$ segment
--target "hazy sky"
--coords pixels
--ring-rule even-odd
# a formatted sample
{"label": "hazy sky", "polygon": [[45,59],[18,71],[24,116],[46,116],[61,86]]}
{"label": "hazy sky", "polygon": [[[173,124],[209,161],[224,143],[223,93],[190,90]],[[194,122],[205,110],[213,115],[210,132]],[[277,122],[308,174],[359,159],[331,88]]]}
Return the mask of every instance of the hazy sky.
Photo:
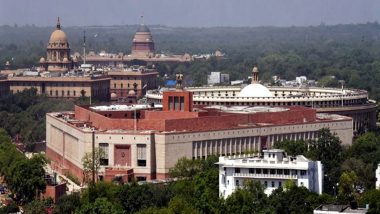
{"label": "hazy sky", "polygon": [[326,24],[362,23],[380,21],[380,0],[0,0],[0,25],[7,24],[11,25],[16,24],[20,25],[33,24],[40,26],[54,26],[57,15],[61,17],[63,26],[104,25],[119,25],[139,23],[140,15],[144,15],[145,22],[149,25],[158,24],[172,26],[285,26],[298,26]]}

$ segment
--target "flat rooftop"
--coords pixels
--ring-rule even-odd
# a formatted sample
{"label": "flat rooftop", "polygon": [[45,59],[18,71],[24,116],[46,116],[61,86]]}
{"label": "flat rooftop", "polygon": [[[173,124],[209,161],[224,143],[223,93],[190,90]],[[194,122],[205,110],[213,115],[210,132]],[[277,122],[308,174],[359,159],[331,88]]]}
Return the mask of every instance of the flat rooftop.
{"label": "flat rooftop", "polygon": [[153,109],[162,108],[162,105],[158,105],[156,104],[153,106],[146,104],[136,104],[134,105],[108,105],[98,106],[94,106],[88,107],[91,109],[95,111],[129,111],[140,110],[144,110]]}

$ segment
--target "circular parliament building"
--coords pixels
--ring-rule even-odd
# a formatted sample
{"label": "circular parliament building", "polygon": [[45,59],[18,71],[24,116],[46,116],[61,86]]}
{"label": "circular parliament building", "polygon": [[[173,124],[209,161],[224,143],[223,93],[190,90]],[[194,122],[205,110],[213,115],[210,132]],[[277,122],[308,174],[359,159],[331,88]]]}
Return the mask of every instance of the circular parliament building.
{"label": "circular parliament building", "polygon": [[[193,105],[200,105],[240,106],[302,106],[314,108],[319,113],[328,113],[348,116],[353,118],[353,128],[354,134],[362,133],[368,130],[373,130],[376,126],[376,101],[368,99],[368,92],[364,90],[354,89],[311,87],[301,87],[265,86],[259,83],[258,71],[255,66],[252,71],[252,83],[243,88],[235,86],[199,87],[189,87],[184,89],[193,93]],[[162,91],[172,89],[162,89],[160,90],[153,90],[147,91],[146,97],[148,102],[158,104],[162,103],[163,97]]]}

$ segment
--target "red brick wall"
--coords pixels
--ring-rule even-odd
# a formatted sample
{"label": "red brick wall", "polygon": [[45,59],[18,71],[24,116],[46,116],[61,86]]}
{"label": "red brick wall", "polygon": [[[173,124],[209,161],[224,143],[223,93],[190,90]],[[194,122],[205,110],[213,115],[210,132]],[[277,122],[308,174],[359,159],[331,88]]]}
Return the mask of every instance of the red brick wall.
{"label": "red brick wall", "polygon": [[[302,107],[291,107],[288,111],[276,112],[264,112],[249,114],[202,112],[172,111],[141,111],[143,118],[138,120],[130,119],[112,118],[106,117],[96,112],[93,112],[82,107],[75,106],[75,110],[76,112],[75,117],[80,120],[90,121],[94,126],[100,129],[120,129],[133,130],[136,122],[136,130],[155,130],[162,131],[185,130],[201,131],[236,128],[240,124],[246,124],[250,123],[255,124],[261,123],[278,124],[290,124],[308,122],[314,122],[316,119],[316,110]],[[121,112],[111,113],[119,116],[115,114],[122,114]]]}
{"label": "red brick wall", "polygon": [[[69,171],[72,175],[76,176],[79,180],[79,181],[83,181],[84,176],[83,175],[83,170],[68,160],[66,159],[63,161],[64,158],[59,154],[52,150],[48,147],[46,147],[46,155],[49,160],[51,160],[51,163],[52,169],[58,171],[59,173],[64,174]],[[64,163],[66,165],[61,165]]]}
{"label": "red brick wall", "polygon": [[54,186],[46,186],[46,190],[45,191],[42,195],[42,198],[52,198],[55,204],[59,198],[65,194],[66,194],[66,183],[65,183]]}
{"label": "red brick wall", "polygon": [[184,97],[184,111],[192,111],[193,107],[193,103],[192,99],[193,95],[192,92],[188,91],[185,91],[179,90],[177,91],[165,91],[163,94],[163,98],[162,102],[163,106],[163,111],[169,111],[175,111],[173,106],[170,110],[169,110],[168,101],[169,101],[169,97]]}

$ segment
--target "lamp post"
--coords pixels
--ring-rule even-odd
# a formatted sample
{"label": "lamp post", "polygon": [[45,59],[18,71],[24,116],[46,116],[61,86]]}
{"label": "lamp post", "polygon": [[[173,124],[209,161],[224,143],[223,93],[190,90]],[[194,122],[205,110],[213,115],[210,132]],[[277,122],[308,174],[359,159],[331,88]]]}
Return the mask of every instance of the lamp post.
{"label": "lamp post", "polygon": [[95,130],[96,129],[92,128],[92,181],[94,185],[95,183]]}
{"label": "lamp post", "polygon": [[341,84],[341,104],[342,108],[344,105],[344,101],[343,96],[344,98],[343,94],[344,96],[344,85],[345,81],[343,80],[339,80],[339,81]]}

